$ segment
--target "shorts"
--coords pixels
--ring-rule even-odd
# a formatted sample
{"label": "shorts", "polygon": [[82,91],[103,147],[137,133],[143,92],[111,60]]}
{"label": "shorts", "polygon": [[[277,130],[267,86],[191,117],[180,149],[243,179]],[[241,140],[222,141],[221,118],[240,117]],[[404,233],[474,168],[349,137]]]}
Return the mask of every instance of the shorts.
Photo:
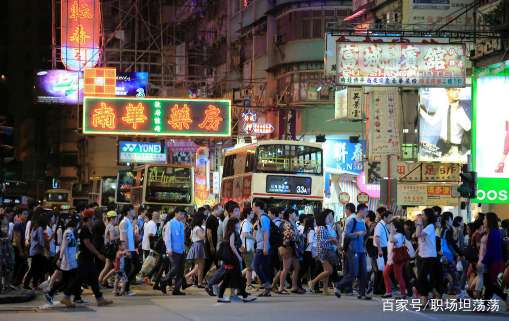
{"label": "shorts", "polygon": [[246,267],[250,269],[252,269],[252,265],[254,256],[254,254],[251,250],[251,252],[247,252],[243,253],[243,259]]}

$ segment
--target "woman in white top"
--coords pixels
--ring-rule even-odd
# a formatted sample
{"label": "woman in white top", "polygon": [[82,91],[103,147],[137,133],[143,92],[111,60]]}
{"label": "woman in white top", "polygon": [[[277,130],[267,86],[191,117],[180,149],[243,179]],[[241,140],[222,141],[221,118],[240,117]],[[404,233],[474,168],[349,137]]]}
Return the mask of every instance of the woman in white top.
{"label": "woman in white top", "polygon": [[[206,209],[202,207],[193,215],[191,226],[192,229],[191,234],[191,238],[192,244],[187,256],[187,260],[194,261],[194,268],[185,276],[187,280],[192,280],[193,277],[197,277],[197,287],[204,288],[203,283],[203,277],[204,265],[206,257],[205,251],[205,247],[204,243],[206,234],[203,226],[205,223],[206,217],[205,213]],[[195,282],[188,282],[189,285]]]}
{"label": "woman in white top", "polygon": [[[400,219],[396,219],[388,226],[389,229],[388,260],[384,268],[383,274],[386,291],[382,298],[392,298],[392,284],[390,276],[392,272],[393,272],[400,289],[400,293],[403,298],[406,298],[406,284],[403,275],[404,266],[408,261],[409,258],[407,249],[405,244],[405,240],[403,223]],[[401,257],[397,257],[401,253],[407,253],[406,258],[403,262]]]}
{"label": "woman in white top", "polygon": [[439,263],[437,258],[436,239],[436,233],[435,229],[436,217],[434,211],[430,208],[423,209],[423,215],[418,215],[416,225],[416,236],[418,240],[418,254],[420,258],[417,286],[418,293],[426,300],[429,294],[434,288],[438,290],[439,272]]}
{"label": "woman in white top", "polygon": [[240,219],[242,222],[240,226],[241,230],[240,235],[242,243],[241,251],[246,268],[242,272],[243,276],[245,275],[247,281],[246,285],[248,289],[252,289],[252,273],[253,271],[252,266],[254,254],[254,246],[255,242],[254,231],[253,219],[255,218],[255,215],[251,208],[245,208],[241,214]]}
{"label": "woman in white top", "polygon": [[[303,255],[303,259],[299,273],[299,278],[304,284],[306,278],[307,281],[312,280],[316,276],[316,272],[317,242],[317,238],[315,228],[315,221],[314,216],[311,214],[305,218],[304,222],[303,237],[305,241],[305,250]],[[317,285],[314,290],[317,292],[319,291],[319,287]]]}
{"label": "woman in white top", "polygon": [[106,213],[106,219],[107,223],[105,231],[104,239],[105,245],[105,255],[106,261],[103,269],[100,273],[99,278],[99,283],[105,287],[109,287],[107,280],[112,276],[114,272],[113,265],[115,258],[120,236],[120,233],[118,223],[118,217],[116,212],[112,210]]}

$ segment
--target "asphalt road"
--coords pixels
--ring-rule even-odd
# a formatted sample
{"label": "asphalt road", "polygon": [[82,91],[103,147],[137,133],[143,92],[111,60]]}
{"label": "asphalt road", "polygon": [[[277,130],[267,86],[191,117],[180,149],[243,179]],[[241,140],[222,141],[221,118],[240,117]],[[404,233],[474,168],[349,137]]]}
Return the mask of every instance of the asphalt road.
{"label": "asphalt road", "polygon": [[38,320],[61,321],[101,320],[120,321],[209,321],[309,321],[316,320],[381,321],[440,321],[444,320],[473,321],[509,320],[509,314],[505,313],[484,314],[468,312],[423,312],[382,312],[382,301],[378,297],[371,301],[360,301],[355,297],[348,297],[344,296],[340,299],[330,296],[308,294],[304,295],[276,296],[269,298],[262,298],[252,303],[235,302],[228,304],[217,304],[215,299],[204,294],[200,289],[187,289],[189,296],[183,297],[163,296],[159,293],[151,290],[137,288],[137,296],[114,298],[116,304],[106,307],[97,307],[93,304],[94,298],[86,294],[85,298],[93,303],[68,309],[60,306],[48,308],[44,306],[44,301],[41,296],[35,301],[29,303],[13,305],[0,305],[0,321],[31,321]]}

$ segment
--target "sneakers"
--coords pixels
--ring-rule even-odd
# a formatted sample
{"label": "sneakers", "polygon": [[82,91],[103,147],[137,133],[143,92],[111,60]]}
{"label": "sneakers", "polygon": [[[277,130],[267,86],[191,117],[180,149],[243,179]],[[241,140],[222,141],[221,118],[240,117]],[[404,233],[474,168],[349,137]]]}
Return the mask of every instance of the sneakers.
{"label": "sneakers", "polygon": [[77,304],[86,304],[90,303],[89,301],[81,299],[81,298],[77,299],[74,299],[74,303]]}
{"label": "sneakers", "polygon": [[59,302],[69,308],[74,307],[75,307],[75,304],[69,299],[71,298],[66,297],[64,298]]}
{"label": "sneakers", "polygon": [[336,289],[334,293],[337,298],[341,298],[341,293],[340,289]]}
{"label": "sneakers", "polygon": [[136,293],[132,291],[129,291],[129,293],[128,291],[126,295],[132,297],[132,296],[136,296]]}
{"label": "sneakers", "polygon": [[231,303],[231,300],[228,298],[218,298],[217,302],[220,303]]}
{"label": "sneakers", "polygon": [[216,296],[215,295],[212,288],[211,288],[207,286],[206,288],[205,286],[205,290],[208,295],[214,297],[212,296]]}
{"label": "sneakers", "polygon": [[392,298],[392,294],[385,294],[380,297],[384,299]]}
{"label": "sneakers", "polygon": [[45,293],[44,296],[46,300],[49,305],[53,305],[54,304],[53,300],[53,296],[49,295],[51,294]]}
{"label": "sneakers", "polygon": [[177,296],[185,296],[186,294],[186,293],[179,291],[174,291],[173,290],[172,295]]}
{"label": "sneakers", "polygon": [[247,297],[243,297],[242,300],[242,302],[247,303],[255,301],[258,298],[248,296]]}
{"label": "sneakers", "polygon": [[97,300],[97,306],[105,306],[113,304],[113,301],[111,300],[106,299],[102,298]]}
{"label": "sneakers", "polygon": [[357,298],[360,300],[372,300],[372,298],[368,296],[359,295]]}

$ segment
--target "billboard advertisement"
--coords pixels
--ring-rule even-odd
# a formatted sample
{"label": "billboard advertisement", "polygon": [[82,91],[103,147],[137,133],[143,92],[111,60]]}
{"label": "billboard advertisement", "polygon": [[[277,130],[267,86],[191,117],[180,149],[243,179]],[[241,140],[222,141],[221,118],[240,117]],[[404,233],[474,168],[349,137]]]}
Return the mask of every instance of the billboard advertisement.
{"label": "billboard advertisement", "polygon": [[135,178],[136,172],[129,170],[119,170],[117,177],[117,185],[115,202],[118,204],[131,204],[132,196],[132,188],[135,183]]}
{"label": "billboard advertisement", "polygon": [[477,202],[495,204],[509,204],[509,110],[508,106],[509,98],[509,61],[481,68],[474,68],[473,87],[473,167],[478,176],[477,183]]}
{"label": "billboard advertisement", "polygon": [[419,147],[418,160],[424,162],[467,163],[470,153],[471,139],[471,87],[463,88],[419,88]]}
{"label": "billboard advertisement", "polygon": [[118,162],[123,164],[128,163],[132,163],[141,164],[145,163],[160,164],[166,164],[167,160],[165,150],[165,145],[160,142],[143,142],[123,141],[119,141],[118,146],[119,149],[118,154]]}
{"label": "billboard advertisement", "polygon": [[116,79],[116,85],[115,96],[124,96],[143,97],[147,95],[148,83],[148,79],[149,77],[148,72],[117,72]]}
{"label": "billboard advertisement", "polygon": [[77,104],[82,102],[83,96],[83,80],[82,76],[79,72],[63,70],[49,70],[37,72],[35,80],[36,101],[40,103],[61,104]]}
{"label": "billboard advertisement", "polygon": [[195,99],[133,98],[107,97],[85,97],[83,112],[83,133],[97,135],[134,135],[157,136],[191,136],[214,137],[226,137],[231,135],[231,100]]}
{"label": "billboard advertisement", "polygon": [[465,60],[466,50],[463,44],[435,44],[413,43],[371,43],[349,42],[337,42],[337,73],[339,85],[379,86],[430,87],[465,87]]}

